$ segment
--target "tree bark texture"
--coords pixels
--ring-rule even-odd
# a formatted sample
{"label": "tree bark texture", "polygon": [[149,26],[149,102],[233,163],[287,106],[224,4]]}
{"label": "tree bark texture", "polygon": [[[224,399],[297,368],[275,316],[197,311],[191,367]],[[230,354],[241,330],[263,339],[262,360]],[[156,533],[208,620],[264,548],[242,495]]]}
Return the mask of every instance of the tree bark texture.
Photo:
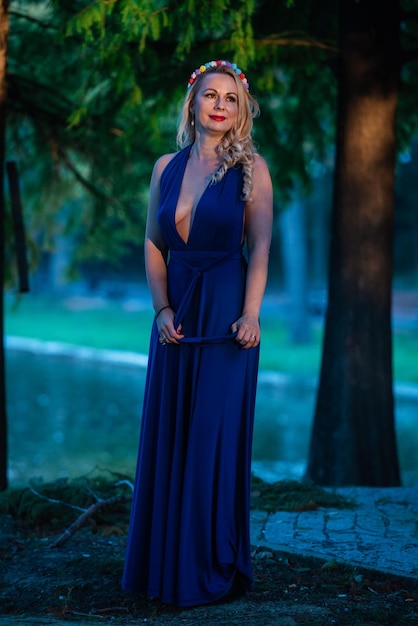
{"label": "tree bark texture", "polygon": [[320,377],[306,477],[318,484],[333,486],[353,485],[388,486],[400,483],[394,420],[392,357],[391,304],[394,214],[395,124],[400,66],[399,41],[400,18],[398,0],[340,0],[340,38],[339,93],[332,229],[330,253],[328,303]]}
{"label": "tree bark texture", "polygon": [[5,272],[4,265],[4,222],[5,218],[4,213],[5,209],[4,202],[4,174],[5,152],[5,113],[7,93],[6,70],[7,72],[7,43],[9,26],[8,11],[8,4],[7,0],[0,0],[0,248],[0,285],[1,289],[0,300],[0,491],[5,490],[7,486],[7,428],[5,370],[4,339],[4,300],[3,296]]}

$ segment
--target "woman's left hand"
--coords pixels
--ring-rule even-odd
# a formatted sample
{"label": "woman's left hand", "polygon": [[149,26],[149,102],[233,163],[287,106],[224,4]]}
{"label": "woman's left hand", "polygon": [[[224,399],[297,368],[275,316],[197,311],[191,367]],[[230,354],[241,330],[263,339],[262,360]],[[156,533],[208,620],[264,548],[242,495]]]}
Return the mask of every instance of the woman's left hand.
{"label": "woman's left hand", "polygon": [[258,346],[260,342],[260,327],[258,319],[245,315],[243,315],[231,325],[232,332],[237,332],[235,339],[242,347],[244,349],[249,349]]}

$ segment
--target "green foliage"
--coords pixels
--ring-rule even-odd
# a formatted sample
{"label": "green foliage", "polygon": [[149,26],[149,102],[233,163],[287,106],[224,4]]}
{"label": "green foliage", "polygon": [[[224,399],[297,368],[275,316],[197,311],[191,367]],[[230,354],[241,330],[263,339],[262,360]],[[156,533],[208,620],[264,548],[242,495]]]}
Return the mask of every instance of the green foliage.
{"label": "green foliage", "polygon": [[[146,207],[146,193],[153,162],[163,152],[175,149],[174,140],[178,103],[190,72],[203,60],[225,56],[250,69],[256,91],[266,104],[266,115],[257,124],[267,128],[265,136],[269,137],[272,117],[277,128],[286,126],[277,115],[277,95],[296,83],[288,69],[285,78],[277,75],[277,45],[264,42],[264,34],[271,35],[271,26],[289,15],[299,30],[308,26],[309,16],[296,12],[291,16],[286,3],[256,3],[252,0],[216,0],[212,2],[143,0],[97,0],[87,4],[78,0],[70,4],[64,0],[26,4],[15,0],[11,3],[8,158],[16,159],[22,177],[27,230],[33,243],[49,249],[58,235],[74,233],[79,244],[77,258],[102,258],[108,249],[108,258],[117,258],[125,243],[135,238],[140,245],[143,236]],[[278,147],[288,146],[291,154],[306,154],[289,141],[289,132],[283,132],[278,143],[268,141],[273,163],[285,162],[274,157]],[[107,232],[119,241],[104,245]],[[295,167],[306,166],[302,157],[294,160]],[[117,213],[117,229],[113,221]]]}
{"label": "green foliage", "polygon": [[142,191],[147,187],[153,161],[146,149],[141,151],[143,136],[127,137],[126,129],[138,122],[133,112],[142,102],[142,92],[137,84],[118,81],[116,75],[102,74],[103,67],[95,49],[82,48],[80,40],[64,38],[64,27],[72,15],[64,2],[23,5],[19,1],[11,4],[11,31],[9,43],[9,96],[7,158],[16,160],[22,180],[22,194],[26,226],[31,248],[52,249],[59,236],[71,236],[80,242],[77,248],[77,258],[120,258],[126,245],[133,240],[139,245],[143,238],[146,204]]}
{"label": "green foliage", "polygon": [[86,117],[88,113],[88,110],[86,106],[82,106],[77,108],[72,111],[68,118],[68,128],[70,129],[73,127],[80,125]]}
{"label": "green foliage", "polygon": [[411,12],[416,14],[418,10],[418,5],[416,0],[404,0],[401,2],[404,17],[400,30],[402,53],[400,96],[398,105],[397,126],[397,136],[398,152],[408,151],[412,136],[418,133],[418,111],[416,106],[417,96],[418,54],[418,22],[416,18],[408,19],[408,13]]}
{"label": "green foliage", "polygon": [[112,12],[116,2],[100,2],[94,1],[74,16],[71,21],[67,24],[66,35],[72,35],[76,32],[80,34],[84,35],[86,42],[94,42],[98,37],[103,39],[104,35],[105,21],[106,16]]}
{"label": "green foliage", "polygon": [[252,43],[253,35],[251,19],[255,9],[255,0],[214,0],[210,2],[189,0],[183,2],[152,0],[96,0],[76,13],[67,24],[66,34],[70,36],[82,35],[86,45],[97,44],[102,60],[112,60],[115,50],[120,51],[125,44],[135,44],[140,55],[146,56],[151,44],[162,40],[169,41],[174,59],[183,60],[197,42],[228,33],[230,50],[236,50],[234,58],[238,57],[243,61],[252,59],[254,55]]}
{"label": "green foliage", "polygon": [[[161,31],[169,26],[168,7],[161,6],[161,2],[156,2],[148,0],[96,0],[75,14],[67,24],[66,32],[67,36],[80,34],[89,45],[98,41],[105,43],[109,41],[108,33],[116,23],[111,19],[116,15],[116,21],[122,27],[120,32],[129,32],[130,40],[138,42],[139,52],[144,52],[148,38],[155,42],[161,37]],[[106,46],[104,45],[99,48],[104,56],[106,53]],[[113,40],[117,46],[119,40],[119,36]]]}
{"label": "green foliage", "polygon": [[[177,114],[188,76],[199,64],[212,58],[230,58],[246,70],[252,89],[262,106],[262,114],[255,124],[255,137],[272,170],[277,206],[284,207],[295,183],[308,188],[317,165],[331,159],[335,128],[337,5],[333,0],[301,2],[289,0],[99,0],[62,0],[31,2],[12,0],[10,7],[8,131],[7,135],[7,158],[16,160],[21,174],[26,224],[32,248],[52,249],[57,236],[72,236],[77,244],[77,259],[106,257],[116,259],[134,239],[140,245],[143,238],[149,180],[153,163],[161,153],[175,150],[175,129]],[[405,149],[417,125],[416,92],[416,60],[403,64],[399,122],[399,143]],[[417,24],[406,19],[401,30],[405,53],[412,59],[418,37]],[[405,9],[411,9],[412,0],[404,0]]]}

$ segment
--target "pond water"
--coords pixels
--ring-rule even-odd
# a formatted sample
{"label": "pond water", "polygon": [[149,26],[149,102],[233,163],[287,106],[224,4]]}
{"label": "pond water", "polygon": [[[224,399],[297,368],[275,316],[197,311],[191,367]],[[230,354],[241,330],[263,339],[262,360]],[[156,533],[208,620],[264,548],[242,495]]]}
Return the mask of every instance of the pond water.
{"label": "pond water", "polygon": [[[6,353],[7,377],[7,410],[9,425],[9,486],[20,486],[36,479],[48,481],[63,477],[78,477],[99,468],[134,476],[145,375],[145,368],[92,360],[36,354],[9,348]],[[314,408],[315,386],[262,372],[259,380],[253,448],[253,472],[267,480],[302,477],[305,467]],[[418,485],[418,430],[416,426],[418,398],[397,398],[396,408],[398,444],[403,485]]]}

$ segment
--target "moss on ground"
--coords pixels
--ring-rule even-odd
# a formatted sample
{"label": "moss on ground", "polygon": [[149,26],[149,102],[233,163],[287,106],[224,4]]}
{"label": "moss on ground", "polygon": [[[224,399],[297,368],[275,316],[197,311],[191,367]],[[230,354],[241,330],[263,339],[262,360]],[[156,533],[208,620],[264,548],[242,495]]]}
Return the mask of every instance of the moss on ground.
{"label": "moss on ground", "polygon": [[[62,479],[48,483],[36,483],[23,488],[8,490],[0,494],[0,514],[9,514],[25,528],[37,528],[41,533],[62,528],[71,523],[84,511],[97,502],[113,499],[118,496],[130,496],[132,480],[126,477],[114,474],[97,473],[72,480]],[[251,508],[271,512],[282,510],[291,511],[313,510],[322,507],[347,508],[352,507],[354,503],[333,491],[324,489],[315,485],[294,481],[283,481],[268,483],[253,475],[251,489]],[[128,523],[130,503],[129,501],[114,502],[91,517],[91,522],[99,526],[109,526],[124,525]]]}
{"label": "moss on ground", "polygon": [[352,508],[356,505],[353,501],[337,493],[333,490],[328,490],[313,484],[288,480],[271,483],[267,483],[261,479],[253,476],[252,480],[251,503],[252,508],[269,512],[273,512],[281,510],[290,511],[301,511],[314,510],[321,507],[342,508]]}

